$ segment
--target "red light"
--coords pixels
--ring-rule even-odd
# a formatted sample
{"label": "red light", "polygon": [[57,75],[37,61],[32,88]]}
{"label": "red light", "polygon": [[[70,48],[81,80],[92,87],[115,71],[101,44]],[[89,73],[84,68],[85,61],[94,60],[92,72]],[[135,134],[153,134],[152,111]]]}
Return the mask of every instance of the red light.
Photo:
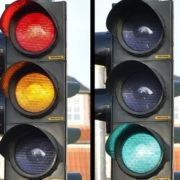
{"label": "red light", "polygon": [[9,35],[9,27],[11,20],[12,16],[19,10],[30,2],[30,0],[19,0],[17,1],[16,1],[9,5],[3,13],[0,20],[0,26],[3,33],[7,36]]}
{"label": "red light", "polygon": [[17,42],[20,46],[22,48],[27,51],[32,52],[38,53],[39,52],[44,51],[50,47],[53,43],[55,39],[56,31],[56,29],[53,22],[50,17],[42,13],[36,12],[30,12],[32,13],[28,13],[21,17],[17,22],[15,32]]}

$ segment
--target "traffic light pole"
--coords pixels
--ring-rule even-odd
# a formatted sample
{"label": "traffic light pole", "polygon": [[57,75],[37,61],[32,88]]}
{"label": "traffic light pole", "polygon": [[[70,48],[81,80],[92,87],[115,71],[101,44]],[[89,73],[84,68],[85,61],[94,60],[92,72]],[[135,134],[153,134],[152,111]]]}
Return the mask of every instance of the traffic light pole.
{"label": "traffic light pole", "polygon": [[[4,179],[4,159],[0,154],[0,179]],[[2,138],[2,134],[0,137],[0,141]]]}
{"label": "traffic light pole", "polygon": [[[95,121],[95,180],[105,180],[106,178],[106,173],[105,168],[106,170],[105,152],[104,146],[105,146],[106,123],[104,121],[96,120]],[[104,88],[105,76],[105,68],[102,67],[104,66],[95,65],[95,78],[96,76],[95,83],[95,88]]]}
{"label": "traffic light pole", "polygon": [[103,148],[105,144],[105,130],[106,126],[104,121],[95,120],[95,138],[96,136],[95,141],[95,180],[105,180],[106,176],[105,171],[106,167],[105,156],[105,149]]}

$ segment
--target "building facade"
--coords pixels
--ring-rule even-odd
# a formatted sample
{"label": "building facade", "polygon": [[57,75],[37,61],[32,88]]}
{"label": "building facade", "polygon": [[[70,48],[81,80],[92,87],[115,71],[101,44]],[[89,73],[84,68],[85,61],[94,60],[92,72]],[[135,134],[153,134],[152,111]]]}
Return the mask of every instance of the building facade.
{"label": "building facade", "polygon": [[[74,128],[78,128],[81,130],[81,134],[79,140],[74,144],[72,144],[68,145],[67,152],[67,171],[70,172],[76,172],[81,174],[82,178],[82,180],[90,180],[90,90],[86,87],[80,83],[80,88],[79,93],[72,97],[68,99],[67,107],[67,111],[68,127]],[[76,81],[78,81],[74,79],[70,80]]]}

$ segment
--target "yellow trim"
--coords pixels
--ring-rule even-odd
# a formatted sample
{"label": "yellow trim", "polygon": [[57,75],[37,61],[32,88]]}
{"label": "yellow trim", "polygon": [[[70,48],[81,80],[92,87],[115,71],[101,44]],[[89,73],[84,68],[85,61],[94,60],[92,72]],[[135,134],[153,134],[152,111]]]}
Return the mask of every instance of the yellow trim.
{"label": "yellow trim", "polygon": [[62,178],[48,178],[48,180],[65,180]]}
{"label": "yellow trim", "polygon": [[171,55],[169,54],[157,54],[156,56],[155,54],[155,59],[158,60],[160,60],[171,59]]}
{"label": "yellow trim", "polygon": [[48,60],[65,60],[65,57],[63,55],[60,55],[56,56],[48,56]]}
{"label": "yellow trim", "polygon": [[170,120],[172,118],[170,116],[166,115],[162,115],[160,116],[155,116],[155,120],[161,121],[162,120]]}
{"label": "yellow trim", "polygon": [[159,178],[157,177],[153,180],[172,180],[169,178]]}
{"label": "yellow trim", "polygon": [[49,116],[48,119],[50,121],[64,121],[64,116]]}

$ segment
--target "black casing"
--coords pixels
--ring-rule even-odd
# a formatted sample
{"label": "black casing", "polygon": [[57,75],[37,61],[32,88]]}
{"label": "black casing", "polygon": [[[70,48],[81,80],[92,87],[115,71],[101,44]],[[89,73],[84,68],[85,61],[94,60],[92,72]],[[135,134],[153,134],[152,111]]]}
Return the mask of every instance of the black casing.
{"label": "black casing", "polygon": [[[112,131],[123,123],[136,123],[148,128],[159,134],[167,146],[166,146],[164,162],[162,167],[160,167],[159,172],[148,178],[142,178],[140,179],[157,180],[164,178],[168,180],[173,179],[172,161],[173,153],[173,2],[170,0],[165,1],[153,0],[142,0],[143,3],[145,3],[153,9],[157,13],[161,20],[164,25],[164,38],[157,50],[151,53],[141,56],[130,53],[124,49],[121,45],[116,36],[116,22],[120,20],[116,16],[119,9],[123,9],[120,2],[114,5],[107,19],[107,26],[110,31],[113,35],[112,46],[112,65],[110,75],[108,78],[107,87],[111,93],[115,93],[113,87],[115,87],[114,79],[118,74],[117,68],[115,73],[113,72],[114,68],[118,66],[120,63],[131,60],[140,62],[144,64],[158,74],[161,78],[164,85],[164,100],[158,110],[147,116],[143,117],[138,117],[126,112],[120,105],[117,100],[115,95],[113,96],[112,103]],[[111,173],[112,180],[117,180],[121,179],[126,180],[133,180],[138,179],[126,174],[119,167],[116,160],[112,160],[112,164]],[[134,2],[130,0],[124,1],[124,3],[131,3]]]}
{"label": "black casing", "polygon": [[[5,115],[5,132],[11,128],[17,125],[22,124],[29,124],[34,126],[42,130],[49,132],[53,136],[63,149],[61,156],[63,160],[59,163],[57,167],[51,175],[42,179],[46,180],[51,179],[66,179],[66,98],[66,37],[66,2],[62,1],[62,2],[41,1],[37,1],[51,16],[57,26],[57,38],[54,46],[46,53],[40,56],[36,56],[32,57],[24,54],[17,50],[10,39],[6,38],[6,68],[7,68],[17,62],[22,61],[29,61],[34,63],[43,68],[46,72],[51,74],[55,79],[57,84],[58,90],[58,96],[57,103],[54,109],[48,114],[40,118],[33,118],[33,119],[26,117],[18,112],[14,107],[11,102],[9,98],[6,98]],[[12,167],[9,161],[6,161],[5,166],[5,180],[23,180],[27,179],[17,173]]]}

